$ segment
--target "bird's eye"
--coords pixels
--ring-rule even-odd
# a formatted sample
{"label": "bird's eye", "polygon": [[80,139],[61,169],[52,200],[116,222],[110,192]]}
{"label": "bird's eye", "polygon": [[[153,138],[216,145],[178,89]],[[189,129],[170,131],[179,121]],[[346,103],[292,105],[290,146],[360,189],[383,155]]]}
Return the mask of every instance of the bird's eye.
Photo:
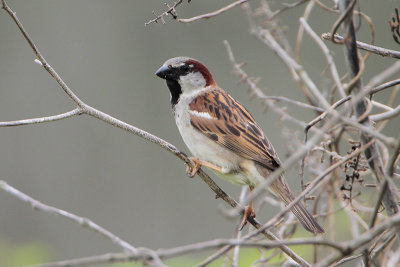
{"label": "bird's eye", "polygon": [[172,65],[168,65],[168,69],[172,69]]}

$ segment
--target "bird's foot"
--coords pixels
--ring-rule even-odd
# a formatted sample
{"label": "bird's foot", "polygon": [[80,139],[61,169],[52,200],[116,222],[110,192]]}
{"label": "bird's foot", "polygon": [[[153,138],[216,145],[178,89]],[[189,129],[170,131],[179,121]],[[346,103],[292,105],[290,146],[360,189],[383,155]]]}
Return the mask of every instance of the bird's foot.
{"label": "bird's foot", "polygon": [[192,164],[187,164],[186,168],[186,172],[189,177],[192,178],[193,178],[201,167],[201,163],[199,162],[197,158],[193,157],[190,157],[190,160],[194,163]]}
{"label": "bird's foot", "polygon": [[186,172],[190,178],[193,178],[197,173],[199,169],[203,166],[222,173],[224,172],[224,169],[221,167],[214,164],[210,162],[199,159],[195,157],[190,157],[190,160],[194,163],[191,165],[188,164],[186,168]]}
{"label": "bird's foot", "polygon": [[256,217],[256,215],[253,209],[252,204],[251,202],[249,205],[245,206],[242,219],[239,230],[241,231],[247,223],[247,221],[250,216],[254,218]]}

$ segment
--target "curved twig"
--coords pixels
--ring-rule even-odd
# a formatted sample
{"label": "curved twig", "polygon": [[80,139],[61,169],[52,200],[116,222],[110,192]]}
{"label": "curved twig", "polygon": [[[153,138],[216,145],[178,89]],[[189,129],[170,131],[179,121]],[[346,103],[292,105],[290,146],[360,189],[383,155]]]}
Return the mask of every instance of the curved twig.
{"label": "curved twig", "polygon": [[[368,44],[363,42],[357,41],[356,43],[358,48],[384,57],[390,57],[400,59],[400,52],[395,50],[392,50]],[[345,38],[335,33],[334,38],[336,44],[343,44]],[[326,40],[331,40],[332,38],[332,34],[330,33],[325,33],[321,35],[322,38]]]}
{"label": "curved twig", "polygon": [[196,16],[191,18],[185,19],[178,19],[179,22],[184,23],[188,23],[196,21],[203,19],[208,19],[215,16],[219,15],[227,11],[248,1],[249,0],[239,0],[237,1],[232,3],[220,9],[213,12],[208,13]]}
{"label": "curved twig", "polygon": [[[38,58],[41,64],[58,83],[61,87],[82,111],[82,113],[94,117],[114,126],[134,134],[140,137],[158,145],[178,157],[187,164],[193,164],[188,157],[174,146],[166,141],[154,135],[132,125],[126,123],[90,106],[82,101],[68,86],[51,66],[47,62],[25,30],[15,13],[11,9],[7,4],[5,0],[1,0],[4,8],[14,21]],[[232,207],[236,207],[238,206],[237,202],[222,190],[205,172],[200,169],[197,173],[204,182],[213,190],[217,197],[222,199]],[[285,245],[280,245],[280,249],[302,266],[311,266],[307,262]],[[255,227],[260,229],[261,225],[253,216],[249,216],[248,221]],[[279,240],[276,236],[270,232],[264,230],[263,234],[268,238],[272,240]]]}
{"label": "curved twig", "polygon": [[4,181],[0,180],[0,187],[3,191],[7,192],[21,200],[31,205],[33,209],[43,211],[55,215],[61,216],[70,220],[84,227],[86,227],[100,234],[109,239],[114,243],[118,245],[124,249],[132,253],[137,253],[138,251],[137,249],[127,242],[123,240],[94,222],[86,218],[80,217],[76,215],[60,209],[44,204],[13,187]]}

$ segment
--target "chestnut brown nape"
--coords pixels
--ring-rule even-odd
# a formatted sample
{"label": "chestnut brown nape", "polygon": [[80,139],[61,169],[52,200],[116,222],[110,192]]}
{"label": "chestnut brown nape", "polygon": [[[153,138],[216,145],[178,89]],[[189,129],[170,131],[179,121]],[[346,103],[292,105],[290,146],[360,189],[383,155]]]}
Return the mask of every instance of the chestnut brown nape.
{"label": "chestnut brown nape", "polygon": [[187,59],[189,60],[185,61],[185,64],[189,65],[193,65],[193,69],[196,71],[200,72],[203,76],[206,82],[206,86],[208,86],[214,84],[215,82],[213,78],[211,73],[205,65],[198,61],[194,59]]}

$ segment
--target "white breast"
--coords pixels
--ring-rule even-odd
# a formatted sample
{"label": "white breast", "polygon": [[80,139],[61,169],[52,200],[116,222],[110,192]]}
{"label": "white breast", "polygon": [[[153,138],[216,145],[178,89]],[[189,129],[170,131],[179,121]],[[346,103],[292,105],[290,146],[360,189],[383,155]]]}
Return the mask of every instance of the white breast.
{"label": "white breast", "polygon": [[[239,164],[242,158],[226,148],[212,140],[196,130],[190,123],[190,113],[194,111],[189,111],[189,105],[194,98],[206,90],[206,89],[188,93],[184,93],[180,96],[179,100],[174,109],[175,120],[184,142],[194,156],[198,158],[212,163],[225,169],[234,171],[239,169]],[[224,175],[218,174],[223,178],[231,182],[241,184],[249,184],[248,179],[239,173]],[[197,112],[199,116],[209,119],[214,119],[208,114],[204,114]]]}

